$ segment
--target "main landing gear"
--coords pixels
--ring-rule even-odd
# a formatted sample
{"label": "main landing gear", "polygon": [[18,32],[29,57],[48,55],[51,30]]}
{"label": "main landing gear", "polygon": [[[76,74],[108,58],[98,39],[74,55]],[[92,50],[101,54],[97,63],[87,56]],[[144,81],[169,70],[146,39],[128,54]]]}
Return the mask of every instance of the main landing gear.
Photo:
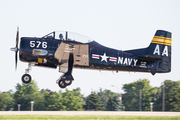
{"label": "main landing gear", "polygon": [[72,75],[73,64],[74,60],[73,55],[74,54],[70,53],[68,63],[68,71],[61,76],[57,81],[58,84],[60,88],[65,88],[70,85],[72,84],[72,80],[74,80],[73,76]]}
{"label": "main landing gear", "polygon": [[27,84],[31,82],[31,77],[28,73],[30,72],[31,68],[31,64],[28,64],[28,68],[25,70],[25,74],[21,77],[23,78],[21,78],[23,83]]}

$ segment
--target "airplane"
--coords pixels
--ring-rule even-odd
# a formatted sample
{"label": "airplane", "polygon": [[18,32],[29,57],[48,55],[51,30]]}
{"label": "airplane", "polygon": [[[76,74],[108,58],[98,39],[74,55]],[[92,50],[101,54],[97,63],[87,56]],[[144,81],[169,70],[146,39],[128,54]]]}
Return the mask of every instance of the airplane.
{"label": "airplane", "polygon": [[[55,68],[59,67],[59,72],[64,73],[60,77],[56,82],[60,88],[65,88],[72,84],[73,79],[72,72],[73,68],[85,69],[102,70],[114,71],[143,72],[151,73],[153,76],[157,73],[167,73],[171,71],[171,32],[163,30],[157,30],[149,46],[145,48],[136,49],[130,50],[126,50],[124,51],[106,47],[91,39],[82,35],[71,32],[65,31],[54,31],[42,37],[21,37],[20,43],[20,47],[18,47],[19,39],[19,27],[17,30],[16,42],[16,46],[10,49],[11,51],[15,51],[15,67],[17,70],[17,65],[18,51],[19,53],[19,57],[20,61],[29,63],[24,75],[21,78],[23,83],[27,83],[31,82],[31,77],[28,73],[30,72],[32,66],[36,66],[57,69]],[[85,40],[86,42],[82,41]]]}

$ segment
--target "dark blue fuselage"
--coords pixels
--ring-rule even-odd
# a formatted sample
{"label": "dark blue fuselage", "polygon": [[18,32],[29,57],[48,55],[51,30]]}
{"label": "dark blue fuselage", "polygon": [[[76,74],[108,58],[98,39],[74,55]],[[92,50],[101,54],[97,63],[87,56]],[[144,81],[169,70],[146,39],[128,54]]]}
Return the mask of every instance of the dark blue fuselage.
{"label": "dark blue fuselage", "polygon": [[[151,68],[150,68],[146,65],[143,66],[142,61],[138,60],[136,56],[134,54],[113,49],[103,46],[98,43],[94,41],[88,43],[84,43],[89,46],[89,52],[88,56],[89,60],[89,66],[78,65],[74,65],[75,69],[76,68],[96,69],[101,70],[128,71],[136,71],[147,72],[151,70]],[[61,43],[65,41],[55,39],[39,38],[22,37],[21,39],[20,46],[20,52],[19,56],[21,61],[33,63],[31,62],[35,62],[37,66],[45,66],[50,67],[52,66],[53,68],[58,65],[61,65],[61,63],[58,63],[56,59],[54,58],[54,54]],[[39,49],[48,51],[48,54],[44,55],[33,55],[32,53],[33,49]],[[38,63],[38,58],[47,59],[47,63]],[[67,41],[70,43],[78,43],[80,42],[74,41]]]}

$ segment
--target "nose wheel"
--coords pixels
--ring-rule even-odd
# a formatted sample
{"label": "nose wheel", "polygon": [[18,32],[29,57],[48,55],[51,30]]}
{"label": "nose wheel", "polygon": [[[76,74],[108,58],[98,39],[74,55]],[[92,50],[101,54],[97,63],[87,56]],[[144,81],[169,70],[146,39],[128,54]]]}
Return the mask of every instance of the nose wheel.
{"label": "nose wheel", "polygon": [[28,83],[32,82],[31,81],[31,76],[28,74],[24,74],[21,79],[22,79],[22,82],[27,84]]}

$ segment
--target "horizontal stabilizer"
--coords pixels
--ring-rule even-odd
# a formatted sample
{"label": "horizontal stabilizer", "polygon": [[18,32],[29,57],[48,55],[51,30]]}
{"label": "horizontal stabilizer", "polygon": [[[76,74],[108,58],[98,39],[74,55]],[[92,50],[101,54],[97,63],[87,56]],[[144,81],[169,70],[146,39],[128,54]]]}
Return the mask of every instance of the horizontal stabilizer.
{"label": "horizontal stabilizer", "polygon": [[161,59],[163,57],[149,55],[140,55],[142,56],[138,56],[136,57],[140,60],[151,61],[153,62]]}

